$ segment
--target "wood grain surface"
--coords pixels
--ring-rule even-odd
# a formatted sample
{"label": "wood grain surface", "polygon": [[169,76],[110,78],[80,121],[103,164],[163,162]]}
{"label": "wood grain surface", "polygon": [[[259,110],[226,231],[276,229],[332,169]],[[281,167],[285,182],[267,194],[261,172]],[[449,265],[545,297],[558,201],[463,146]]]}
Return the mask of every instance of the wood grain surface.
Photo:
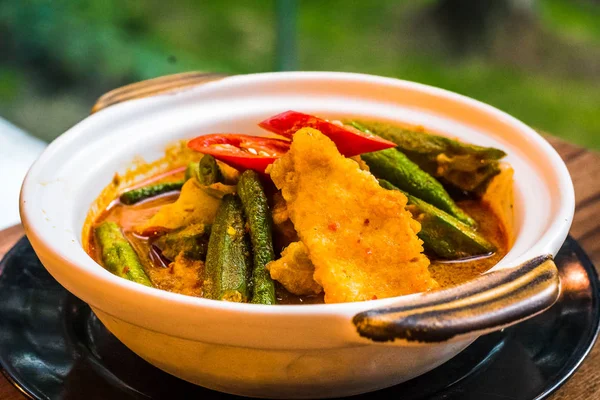
{"label": "wood grain surface", "polygon": [[[600,264],[600,203],[600,154],[581,148],[552,137],[547,137],[548,141],[553,145],[566,162],[574,182],[576,197],[576,208],[571,233],[579,242],[586,251],[597,269]],[[550,396],[550,400],[585,400],[600,399],[600,341],[594,347],[577,372],[557,392]],[[16,226],[0,232],[0,259],[23,234],[22,226]],[[0,375],[0,400],[21,400],[25,397],[4,377]]]}

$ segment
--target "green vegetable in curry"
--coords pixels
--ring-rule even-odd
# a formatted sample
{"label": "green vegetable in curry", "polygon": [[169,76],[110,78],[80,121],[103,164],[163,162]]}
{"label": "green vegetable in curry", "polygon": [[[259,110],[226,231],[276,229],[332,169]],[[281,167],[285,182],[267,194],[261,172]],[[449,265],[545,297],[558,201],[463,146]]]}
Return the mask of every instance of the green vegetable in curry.
{"label": "green vegetable in curry", "polygon": [[267,203],[267,199],[257,173],[247,169],[241,176],[237,186],[239,196],[241,200],[245,215],[251,241],[254,258],[254,262],[252,276],[253,292],[251,302],[259,304],[276,304],[275,290],[274,283],[270,276],[269,272],[266,268],[267,264],[275,259],[272,236],[272,217]]}
{"label": "green vegetable in curry", "polygon": [[123,204],[130,205],[137,203],[143,200],[157,196],[166,193],[180,190],[185,182],[183,181],[160,183],[142,187],[124,192],[119,198],[119,199]]}
{"label": "green vegetable in curry", "polygon": [[397,144],[399,150],[426,172],[461,190],[472,192],[482,193],[490,179],[500,172],[499,160],[506,156],[505,152],[495,148],[479,146],[462,142],[445,137],[403,128],[379,122],[362,122],[352,121],[351,124],[359,130],[370,132],[393,142]]}
{"label": "green vegetable in curry", "polygon": [[[401,191],[407,196],[409,208],[413,213],[415,218],[421,223],[421,229],[418,235],[421,240],[423,240],[425,248],[443,259],[457,259],[479,255],[484,255],[496,251],[495,246],[488,241],[475,230],[447,213],[408,193]],[[379,182],[381,186],[389,190],[401,190],[386,181],[381,179]]]}
{"label": "green vegetable in curry", "polygon": [[459,220],[471,226],[475,226],[475,221],[459,208],[441,184],[411,161],[402,153],[393,148],[371,153],[367,153],[360,156],[367,164],[370,170],[375,176],[386,180],[401,189],[447,212]]}
{"label": "green vegetable in curry", "polygon": [[101,251],[103,263],[111,272],[121,277],[146,286],[154,286],[146,274],[137,254],[131,245],[123,235],[119,226],[115,222],[105,221],[96,228],[95,232]]}
{"label": "green vegetable in curry", "polygon": [[251,271],[250,248],[246,235],[242,207],[239,197],[228,193],[223,198],[212,226],[205,266],[204,296],[211,299],[239,302],[247,302],[251,291],[249,279]]}

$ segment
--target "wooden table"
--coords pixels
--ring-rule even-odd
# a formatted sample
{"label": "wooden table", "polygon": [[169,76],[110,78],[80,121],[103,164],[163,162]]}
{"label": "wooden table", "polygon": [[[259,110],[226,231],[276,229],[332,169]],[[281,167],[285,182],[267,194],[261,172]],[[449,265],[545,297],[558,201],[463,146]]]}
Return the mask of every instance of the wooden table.
{"label": "wooden table", "polygon": [[[571,229],[571,233],[585,249],[597,268],[600,267],[600,214],[600,161],[600,154],[572,145],[552,137],[547,138],[564,159],[570,171],[574,183],[576,195],[576,208],[574,221]],[[583,400],[600,399],[600,340],[594,347],[589,355],[580,368],[569,381],[550,397],[551,400]],[[16,226],[0,232],[0,259],[23,234],[22,226]],[[2,376],[0,376],[0,400],[23,400],[23,395]]]}

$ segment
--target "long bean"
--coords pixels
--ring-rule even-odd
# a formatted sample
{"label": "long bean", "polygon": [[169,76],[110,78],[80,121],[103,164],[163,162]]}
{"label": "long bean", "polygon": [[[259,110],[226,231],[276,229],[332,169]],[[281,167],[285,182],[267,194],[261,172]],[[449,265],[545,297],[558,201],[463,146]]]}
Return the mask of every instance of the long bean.
{"label": "long bean", "polygon": [[131,205],[152,197],[162,194],[174,191],[181,190],[181,189],[185,181],[177,181],[175,182],[170,182],[155,184],[130,190],[121,194],[119,198],[120,202],[127,205]]}

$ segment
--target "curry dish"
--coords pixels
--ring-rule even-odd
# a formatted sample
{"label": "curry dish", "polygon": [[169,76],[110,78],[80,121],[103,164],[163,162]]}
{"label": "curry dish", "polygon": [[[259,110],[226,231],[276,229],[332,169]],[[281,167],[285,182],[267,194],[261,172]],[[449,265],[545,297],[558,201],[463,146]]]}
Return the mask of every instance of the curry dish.
{"label": "curry dish", "polygon": [[427,132],[421,127],[404,127],[380,121],[330,121],[290,110],[263,121],[258,125],[274,134],[269,137],[229,134],[202,135],[186,143],[192,159],[184,168],[173,166],[120,192],[101,213],[91,216],[92,222],[85,227],[84,236],[89,254],[112,273],[140,284],[182,294],[218,300],[264,304],[334,303],[371,300],[440,289],[467,281],[492,268],[506,253],[512,244],[513,172],[502,150],[466,143]]}

